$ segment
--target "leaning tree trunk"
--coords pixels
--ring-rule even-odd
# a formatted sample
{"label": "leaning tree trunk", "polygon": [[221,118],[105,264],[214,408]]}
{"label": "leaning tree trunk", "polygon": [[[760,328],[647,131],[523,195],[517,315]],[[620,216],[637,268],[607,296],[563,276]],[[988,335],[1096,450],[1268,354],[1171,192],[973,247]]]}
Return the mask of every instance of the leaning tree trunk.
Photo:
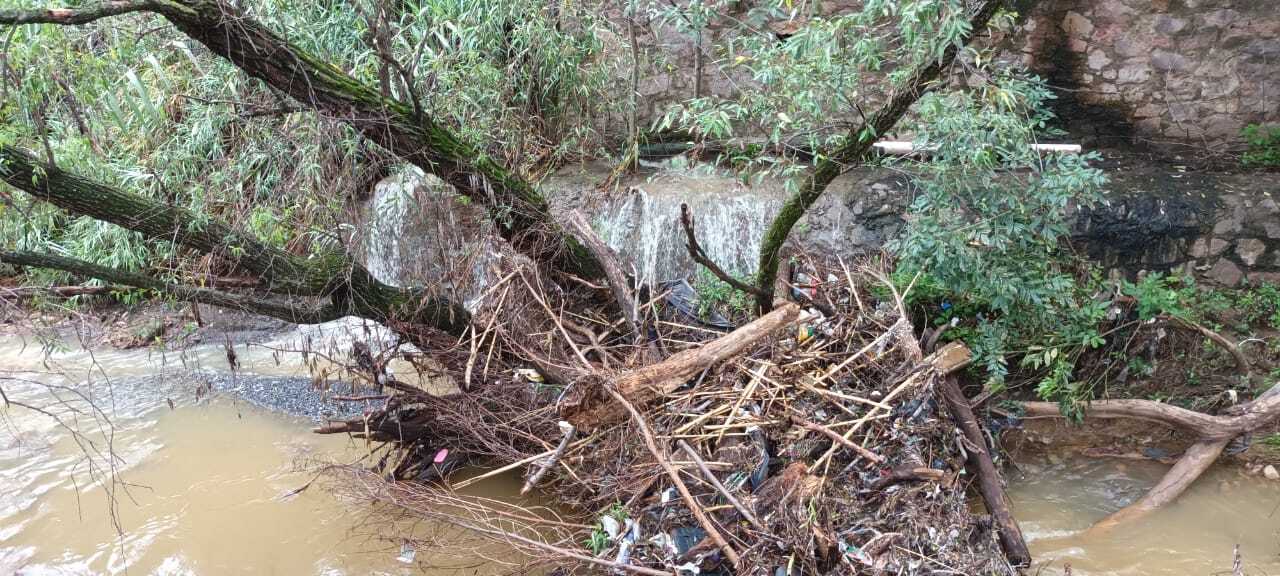
{"label": "leaning tree trunk", "polygon": [[216,219],[198,218],[194,212],[96,182],[43,162],[13,146],[0,146],[0,180],[76,215],[87,216],[127,228],[153,240],[173,242],[199,252],[224,258],[258,277],[264,294],[238,294],[166,282],[146,275],[115,269],[57,255],[5,252],[0,259],[14,265],[60,269],[78,275],[126,285],[169,292],[177,297],[220,306],[235,308],[297,322],[322,321],[350,313],[387,323],[422,325],[460,336],[471,321],[468,311],[458,304],[420,289],[395,288],[379,281],[362,266],[341,252],[330,252],[303,259],[251,237]]}
{"label": "leaning tree trunk", "polygon": [[[876,139],[890,131],[908,111],[911,105],[936,84],[943,71],[951,65],[963,44],[953,44],[948,46],[940,59],[928,62],[913,70],[901,86],[892,92],[887,102],[877,111],[850,130],[843,143],[834,150],[820,154],[815,166],[803,176],[795,193],[786,200],[777,216],[772,220],[764,236],[758,258],[758,268],[755,280],[757,308],[765,312],[772,307],[780,260],[780,253],[794,225],[821,196],[832,182],[851,164],[860,160],[870,151]],[[985,29],[988,22],[1002,4],[1002,0],[982,0],[970,20],[970,32],[962,38],[966,43],[977,33]]]}
{"label": "leaning tree trunk", "polygon": [[301,104],[344,122],[399,157],[446,181],[460,193],[486,208],[499,233],[520,252],[563,271],[594,278],[603,273],[591,253],[562,229],[552,216],[547,200],[525,179],[502,166],[480,148],[463,140],[437,119],[402,102],[384,97],[376,87],[364,84],[328,62],[309,53],[260,23],[234,3],[221,0],[127,0],[71,9],[0,10],[0,25],[43,23],[75,25],[131,12],[158,13],[183,32],[252,76],[291,96]]}

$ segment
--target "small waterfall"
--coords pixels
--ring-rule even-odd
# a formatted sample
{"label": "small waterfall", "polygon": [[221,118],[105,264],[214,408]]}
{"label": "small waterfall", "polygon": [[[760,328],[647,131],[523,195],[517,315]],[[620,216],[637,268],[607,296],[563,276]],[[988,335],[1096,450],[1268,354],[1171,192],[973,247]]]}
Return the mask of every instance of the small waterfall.
{"label": "small waterfall", "polygon": [[425,176],[417,167],[410,167],[398,174],[384,179],[376,184],[366,216],[365,251],[365,265],[373,276],[383,282],[396,286],[404,286],[403,270],[404,248],[407,238],[405,233],[406,223],[410,216],[410,209],[414,201],[414,189],[422,183]]}
{"label": "small waterfall", "polygon": [[458,202],[454,190],[437,177],[423,173],[420,169],[411,166],[377,183],[364,212],[362,243],[365,266],[375,278],[390,285],[403,287],[418,286],[432,287],[470,307],[475,297],[482,293],[490,280],[491,264],[500,252],[490,237],[492,226],[479,207]]}
{"label": "small waterfall", "polygon": [[695,269],[687,253],[680,221],[680,205],[687,202],[695,219],[695,231],[700,244],[709,257],[730,273],[743,276],[755,273],[757,256],[766,226],[781,207],[782,199],[781,190],[774,186],[758,186],[749,188],[732,178],[684,171],[661,172],[642,183],[632,186],[628,193],[608,206],[597,218],[597,225],[604,240],[634,267],[638,278],[649,283],[689,277]]}

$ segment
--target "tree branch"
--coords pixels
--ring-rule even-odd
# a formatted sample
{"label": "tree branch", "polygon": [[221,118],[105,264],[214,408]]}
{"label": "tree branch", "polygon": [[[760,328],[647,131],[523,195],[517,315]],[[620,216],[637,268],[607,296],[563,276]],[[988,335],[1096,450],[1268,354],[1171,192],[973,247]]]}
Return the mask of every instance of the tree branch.
{"label": "tree branch", "polygon": [[380,282],[364,267],[341,252],[328,252],[302,258],[266,244],[216,219],[199,217],[193,212],[84,178],[38,160],[20,149],[10,146],[0,146],[0,180],[69,212],[113,223],[158,241],[172,241],[200,252],[225,256],[258,275],[265,290],[293,297],[327,297],[336,309],[386,323],[404,323],[428,326],[455,335],[461,335],[470,322],[470,313],[458,303],[436,296],[421,288],[398,288]]}
{"label": "tree branch", "polygon": [[[959,47],[955,44],[950,44],[940,59],[917,67],[903,85],[893,91],[888,101],[872,116],[850,130],[843,142],[833,150],[819,154],[817,164],[804,177],[795,193],[788,198],[766,232],[761,247],[755,284],[759,289],[757,303],[759,310],[766,311],[771,308],[779,264],[779,255],[793,227],[823,193],[832,181],[844,171],[847,165],[861,159],[872,147],[877,138],[895,126],[918,98],[931,89],[933,84],[958,55]],[[1002,2],[1001,0],[982,0],[970,21],[970,33],[963,38],[966,43],[977,33],[983,30]]]}
{"label": "tree branch", "polygon": [[691,258],[697,263],[701,265],[722,281],[736,289],[753,295],[759,298],[767,295],[757,286],[753,286],[735,278],[726,272],[707,256],[697,240],[694,231],[694,224],[690,209],[687,204],[681,203],[681,222],[686,238],[686,247]]}
{"label": "tree branch", "polygon": [[188,210],[163,203],[141,195],[117,189],[62,170],[14,146],[0,145],[0,179],[12,186],[69,212],[112,223],[140,233],[153,240],[172,241],[200,252],[223,256],[259,276],[270,290],[313,296],[324,291],[327,278],[320,282],[308,277],[307,266],[285,251],[267,245],[216,220],[207,221]]}
{"label": "tree branch", "polygon": [[276,302],[252,295],[237,294],[167,282],[147,275],[102,266],[82,260],[50,254],[27,252],[0,252],[0,261],[10,265],[61,270],[78,276],[169,293],[181,299],[259,314],[282,319],[290,322],[312,324],[340,318],[343,314],[332,305],[318,306],[297,306],[287,303]]}
{"label": "tree branch", "polygon": [[377,88],[361,83],[338,67],[302,49],[249,16],[243,9],[226,0],[144,0],[131,5],[133,11],[152,11],[165,17],[179,30],[255,78],[292,97],[301,104],[341,120],[397,156],[446,181],[459,192],[487,209],[498,233],[521,252],[540,262],[547,263],[560,270],[595,279],[603,273],[592,255],[554,220],[546,199],[524,178],[500,165],[481,148],[463,140],[439,120],[427,114],[417,114],[408,104],[383,96]]}
{"label": "tree branch", "polygon": [[102,18],[143,11],[155,11],[158,5],[150,0],[137,0],[133,1],[109,1],[79,8],[13,9],[0,10],[0,25],[46,24],[77,25],[89,23]]}

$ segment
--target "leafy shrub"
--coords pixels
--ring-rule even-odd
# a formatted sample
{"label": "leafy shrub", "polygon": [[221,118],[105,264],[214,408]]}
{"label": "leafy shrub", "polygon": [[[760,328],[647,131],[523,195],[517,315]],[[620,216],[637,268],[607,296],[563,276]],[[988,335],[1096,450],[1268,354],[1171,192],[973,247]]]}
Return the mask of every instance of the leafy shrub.
{"label": "leafy shrub", "polygon": [[1043,374],[1037,389],[1042,397],[1060,402],[1067,414],[1078,413],[1078,403],[1091,395],[1089,386],[1072,378],[1074,362],[1082,350],[1102,344],[1097,328],[1107,304],[1090,297],[1091,282],[1076,279],[1074,259],[1059,247],[1069,233],[1070,206],[1089,206],[1098,199],[1104,179],[1100,171],[1089,166],[1095,155],[1043,155],[1029,146],[1047,133],[1051,114],[1043,104],[1053,96],[1038,78],[998,73],[992,83],[973,91],[928,94],[918,102],[915,145],[931,151],[927,160],[905,159],[894,162],[912,176],[917,195],[909,209],[906,233],[891,244],[905,274],[924,273],[928,291],[943,294],[953,309],[964,310],[973,321],[966,337],[991,389],[1004,387],[1010,357],[1020,353],[1022,366]]}
{"label": "leafy shrub", "polygon": [[1242,129],[1242,135],[1248,145],[1248,149],[1242,157],[1242,162],[1245,166],[1256,167],[1280,167],[1280,126],[1275,125],[1269,126],[1264,126],[1257,124],[1251,124]]}
{"label": "leafy shrub", "polygon": [[1280,330],[1280,287],[1275,284],[1265,282],[1253,286],[1249,286],[1237,293],[1235,300],[1235,307],[1242,315],[1244,321],[1251,325],[1264,323],[1275,329]]}

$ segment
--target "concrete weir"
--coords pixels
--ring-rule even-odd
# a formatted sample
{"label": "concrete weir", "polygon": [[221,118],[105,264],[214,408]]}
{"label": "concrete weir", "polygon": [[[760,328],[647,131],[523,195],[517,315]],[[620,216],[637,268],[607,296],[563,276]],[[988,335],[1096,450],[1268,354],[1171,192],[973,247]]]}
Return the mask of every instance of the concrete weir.
{"label": "concrete weir", "polygon": [[[1106,152],[1102,164],[1111,179],[1104,203],[1078,213],[1073,229],[1073,247],[1105,267],[1109,274],[1133,276],[1143,271],[1185,271],[1213,283],[1230,286],[1247,281],[1280,281],[1280,184],[1249,173],[1196,171],[1119,152]],[[690,277],[697,272],[685,249],[679,221],[680,203],[688,203],[695,217],[698,240],[710,256],[732,274],[753,274],[763,232],[787,195],[784,181],[768,178],[749,182],[712,166],[665,163],[649,165],[605,192],[597,188],[610,167],[597,164],[568,166],[540,183],[558,213],[577,208],[590,216],[597,231],[640,279],[658,281]],[[486,261],[499,253],[488,236],[488,223],[476,207],[458,202],[440,181],[411,170],[383,181],[361,210],[362,253],[370,270],[382,280],[398,284],[436,282],[473,296],[489,281]],[[901,231],[912,188],[901,173],[880,169],[853,170],[838,179],[795,229],[790,242],[812,252],[850,256],[876,251]]]}

